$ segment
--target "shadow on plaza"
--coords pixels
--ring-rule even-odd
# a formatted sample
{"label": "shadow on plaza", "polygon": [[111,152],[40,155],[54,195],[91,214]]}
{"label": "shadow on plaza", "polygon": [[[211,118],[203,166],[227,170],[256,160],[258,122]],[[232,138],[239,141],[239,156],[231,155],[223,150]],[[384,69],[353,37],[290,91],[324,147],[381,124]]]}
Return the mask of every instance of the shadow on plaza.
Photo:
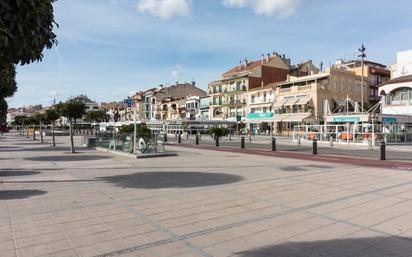
{"label": "shadow on plaza", "polygon": [[25,190],[0,190],[0,200],[6,200],[23,199],[38,195],[42,195],[47,193],[46,191],[38,190],[31,190],[27,189]]}
{"label": "shadow on plaza", "polygon": [[[54,151],[55,152],[70,151],[70,147],[51,147],[50,145],[46,144],[45,143],[43,147],[36,147],[18,148],[12,149],[14,148],[9,149],[5,149],[4,152],[16,152],[20,151],[37,152],[50,152]],[[91,150],[90,148],[80,147],[76,147],[76,150],[80,150],[82,151],[87,150]],[[0,150],[1,152],[1,147]]]}
{"label": "shadow on plaza", "polygon": [[221,173],[186,172],[143,172],[131,174],[103,177],[97,178],[115,184],[118,186],[128,188],[154,189],[167,188],[182,188],[199,187],[212,186],[233,183],[243,180],[243,177],[236,175]]}
{"label": "shadow on plaza", "polygon": [[60,161],[64,162],[69,161],[88,161],[99,160],[110,159],[114,157],[108,156],[103,156],[83,155],[78,155],[79,151],[75,154],[71,154],[60,156],[42,156],[25,158],[25,160],[34,161]]}
{"label": "shadow on plaza", "polygon": [[[337,239],[324,241],[300,242],[290,242],[256,248],[234,254],[233,256],[240,257],[296,257],[317,256],[322,257],[341,256],[364,257],[384,257],[409,256],[412,242],[410,238],[392,236],[394,237],[380,237],[358,238]],[[392,253],[383,246],[387,244],[397,247],[390,250],[394,251],[398,251],[398,254]],[[383,242],[384,243],[381,248],[376,248],[376,246]]]}
{"label": "shadow on plaza", "polygon": [[308,165],[294,165],[279,167],[280,170],[285,171],[292,171],[290,172],[299,171],[312,171],[315,169],[325,170],[329,170],[333,168],[334,167],[323,165],[319,165],[312,164]]}
{"label": "shadow on plaza", "polygon": [[18,176],[26,176],[39,174],[42,172],[30,170],[18,169],[0,169],[0,177]]}

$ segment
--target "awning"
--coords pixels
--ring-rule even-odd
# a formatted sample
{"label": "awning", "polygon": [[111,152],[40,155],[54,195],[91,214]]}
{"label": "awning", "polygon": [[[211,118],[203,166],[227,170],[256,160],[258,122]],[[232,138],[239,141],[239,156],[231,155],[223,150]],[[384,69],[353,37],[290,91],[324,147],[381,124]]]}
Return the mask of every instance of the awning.
{"label": "awning", "polygon": [[292,98],[288,99],[288,101],[283,105],[288,106],[292,106],[296,104],[298,102],[299,98]]}
{"label": "awning", "polygon": [[297,105],[304,105],[308,103],[311,99],[310,97],[301,97],[296,104]]}
{"label": "awning", "polygon": [[275,122],[273,118],[268,118],[264,119],[246,119],[244,122],[246,123],[253,124],[268,123]]}
{"label": "awning", "polygon": [[301,122],[306,119],[310,117],[313,114],[309,113],[297,113],[295,114],[285,114],[275,115],[273,120],[271,121],[278,122]]}
{"label": "awning", "polygon": [[282,121],[287,122],[301,122],[306,119],[312,115],[311,113],[305,113],[303,114],[292,114],[284,120]]}
{"label": "awning", "polygon": [[279,122],[283,121],[289,117],[291,115],[287,114],[282,114],[276,115],[275,113],[273,120],[275,122]]}
{"label": "awning", "polygon": [[280,107],[284,105],[286,104],[284,103],[287,103],[289,99],[283,99],[278,103],[277,102],[276,106]]}

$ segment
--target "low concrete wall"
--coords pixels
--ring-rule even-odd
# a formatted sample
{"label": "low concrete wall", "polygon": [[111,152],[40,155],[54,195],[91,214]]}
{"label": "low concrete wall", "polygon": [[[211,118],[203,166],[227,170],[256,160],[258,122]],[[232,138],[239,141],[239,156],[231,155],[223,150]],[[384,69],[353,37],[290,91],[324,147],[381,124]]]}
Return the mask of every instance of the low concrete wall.
{"label": "low concrete wall", "polygon": [[97,152],[98,151],[110,153],[131,158],[135,158],[139,159],[144,158],[151,158],[162,157],[177,156],[177,153],[175,152],[168,152],[158,153],[140,154],[135,154],[117,151],[107,149],[107,148],[100,147],[96,147]]}

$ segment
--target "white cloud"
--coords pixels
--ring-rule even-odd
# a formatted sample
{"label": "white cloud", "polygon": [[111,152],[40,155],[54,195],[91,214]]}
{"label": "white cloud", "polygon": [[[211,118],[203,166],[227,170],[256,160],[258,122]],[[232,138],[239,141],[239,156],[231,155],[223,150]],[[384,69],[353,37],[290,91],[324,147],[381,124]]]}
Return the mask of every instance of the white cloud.
{"label": "white cloud", "polygon": [[191,10],[190,0],[140,0],[138,4],[138,10],[143,13],[148,13],[153,15],[164,19],[168,19],[174,16],[188,16]]}
{"label": "white cloud", "polygon": [[300,4],[303,0],[223,0],[221,3],[227,7],[243,8],[246,7],[252,8],[254,12],[258,15],[265,15],[269,16],[273,15],[277,15],[281,17],[286,17],[294,14],[296,10]]}
{"label": "white cloud", "polygon": [[174,67],[176,68],[172,71],[172,75],[173,79],[177,80],[181,78],[182,76],[181,69],[182,71],[182,66],[178,64]]}

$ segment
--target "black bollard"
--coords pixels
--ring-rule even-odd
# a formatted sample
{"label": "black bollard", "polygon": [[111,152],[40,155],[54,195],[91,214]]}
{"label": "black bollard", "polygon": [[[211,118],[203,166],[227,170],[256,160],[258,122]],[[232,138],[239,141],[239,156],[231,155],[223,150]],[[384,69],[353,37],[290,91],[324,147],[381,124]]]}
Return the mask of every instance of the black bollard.
{"label": "black bollard", "polygon": [[313,139],[313,144],[312,142],[313,146],[313,155],[317,155],[318,153],[317,144],[317,140],[315,139]]}
{"label": "black bollard", "polygon": [[181,144],[181,134],[179,132],[178,137],[178,143]]}
{"label": "black bollard", "polygon": [[276,151],[276,138],[274,137],[272,137],[272,151]]}
{"label": "black bollard", "polygon": [[245,138],[243,135],[241,138],[241,148],[244,149],[245,147]]}
{"label": "black bollard", "polygon": [[164,142],[167,142],[168,138],[167,137],[167,133],[165,133],[164,136]]}
{"label": "black bollard", "polygon": [[214,138],[216,139],[216,145],[218,148],[219,144],[219,137]]}
{"label": "black bollard", "polygon": [[380,147],[380,160],[386,160],[386,143],[383,141],[382,140]]}
{"label": "black bollard", "polygon": [[196,135],[196,145],[199,145],[199,137],[200,136]]}

